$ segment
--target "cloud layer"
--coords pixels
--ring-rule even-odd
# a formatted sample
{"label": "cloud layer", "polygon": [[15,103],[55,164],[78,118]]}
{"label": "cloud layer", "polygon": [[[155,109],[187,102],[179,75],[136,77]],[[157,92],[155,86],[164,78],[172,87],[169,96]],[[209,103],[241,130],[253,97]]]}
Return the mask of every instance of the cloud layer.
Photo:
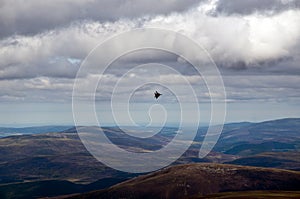
{"label": "cloud layer", "polygon": [[155,0],[151,1],[145,0],[99,0],[46,0],[42,1],[36,0],[32,0],[24,2],[23,0],[2,0],[0,3],[0,38],[7,37],[14,34],[18,34],[33,35],[38,33],[47,31],[52,29],[64,27],[75,21],[82,20],[88,20],[104,22],[109,21],[116,21],[123,18],[127,18],[130,19],[143,16],[152,16],[158,14],[167,14],[173,12],[182,12],[196,4],[199,0],[187,0],[183,1],[165,0]]}
{"label": "cloud layer", "polygon": [[[295,101],[299,100],[300,50],[300,16],[299,1],[288,0],[232,1],[227,0],[175,1],[162,0],[158,1],[111,1],[106,0],[100,1],[89,0],[39,1],[35,0],[25,3],[17,0],[13,1],[6,1],[0,2],[0,101],[70,101],[73,82],[81,62],[95,46],[114,35],[136,28],[151,27],[169,29],[186,35],[205,48],[210,54],[222,72],[227,89],[229,101],[244,100],[268,100],[273,101],[288,100]],[[108,81],[115,80],[127,70],[126,65],[141,64],[153,61],[172,65],[186,76],[193,85],[200,87],[205,87],[190,68],[174,55],[157,52],[132,54],[118,61],[116,69],[109,70]],[[155,75],[160,77],[162,81],[172,81],[180,86],[180,80],[170,74],[165,74],[160,70]],[[130,86],[130,80],[128,75],[128,84],[124,84],[124,93]],[[85,78],[87,82],[94,76],[88,73]],[[153,74],[142,77],[151,80]],[[140,95],[144,96],[148,92],[146,88]],[[111,84],[107,83],[107,91],[111,90]],[[207,99],[204,88],[202,98]],[[99,96],[99,100],[106,100],[105,96]],[[140,101],[147,101],[146,97]]]}

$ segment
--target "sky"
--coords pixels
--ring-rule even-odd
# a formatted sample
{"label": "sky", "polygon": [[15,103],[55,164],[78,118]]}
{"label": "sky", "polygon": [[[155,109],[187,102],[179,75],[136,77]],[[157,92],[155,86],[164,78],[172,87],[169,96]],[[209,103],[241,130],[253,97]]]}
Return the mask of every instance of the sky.
{"label": "sky", "polygon": [[[100,44],[116,35],[139,28],[157,28],[175,31],[189,38],[206,49],[220,71],[226,92],[226,122],[253,121],[253,122],[290,117],[300,117],[300,0],[187,0],[183,1],[167,0],[112,0],[28,0],[0,0],[0,126],[26,126],[39,125],[74,124],[72,109],[72,92],[77,73],[90,52]],[[151,123],[159,125],[167,112],[167,123],[171,125],[179,122],[181,104],[192,114],[194,108],[190,93],[185,87],[183,77],[188,81],[196,93],[201,117],[200,123],[209,123],[211,113],[210,104],[211,96],[218,96],[218,93],[210,93],[208,87],[203,79],[192,66],[177,55],[169,52],[148,49],[130,53],[117,59],[103,75],[89,71],[79,78],[84,82],[81,94],[80,125],[90,125],[89,115],[86,111],[90,105],[87,101],[84,86],[88,87],[96,79],[101,77],[103,84],[98,86],[95,96],[96,113],[102,125],[115,125],[111,112],[111,96],[116,84],[122,78],[115,96],[115,109],[120,125],[132,125],[127,117],[127,105],[130,109],[133,120],[138,124],[145,125]],[[150,82],[158,78],[161,85],[141,84],[134,92],[130,92],[135,84],[140,81]],[[157,102],[153,97],[153,93],[156,89],[163,93]],[[173,85],[178,91],[175,96],[164,84]],[[133,44],[144,39],[163,39],[163,38],[129,38]],[[106,53],[112,53],[121,46],[112,46]],[[156,63],[170,66],[174,71],[166,69]]]}

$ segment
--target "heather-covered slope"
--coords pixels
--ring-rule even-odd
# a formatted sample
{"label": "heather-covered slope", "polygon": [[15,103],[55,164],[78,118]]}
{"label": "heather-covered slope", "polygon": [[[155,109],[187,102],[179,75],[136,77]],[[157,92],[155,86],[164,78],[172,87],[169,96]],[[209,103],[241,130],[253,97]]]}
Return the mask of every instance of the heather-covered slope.
{"label": "heather-covered slope", "polygon": [[157,172],[135,178],[116,185],[101,191],[96,191],[89,193],[71,197],[74,198],[155,198],[181,198],[198,197],[215,193],[234,191],[265,190],[281,190],[298,191],[300,186],[300,172],[276,169],[230,165],[206,163],[200,163],[196,164],[188,164],[170,167]]}

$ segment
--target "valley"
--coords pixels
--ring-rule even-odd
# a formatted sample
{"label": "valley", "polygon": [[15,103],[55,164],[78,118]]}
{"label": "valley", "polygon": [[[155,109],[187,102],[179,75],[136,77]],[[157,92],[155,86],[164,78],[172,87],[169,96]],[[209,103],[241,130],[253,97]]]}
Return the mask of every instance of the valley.
{"label": "valley", "polygon": [[[300,191],[297,187],[300,165],[300,119],[285,119],[281,120],[258,123],[244,123],[226,124],[218,142],[210,153],[203,159],[198,159],[198,151],[206,131],[205,127],[200,128],[193,144],[179,159],[167,168],[147,175],[126,173],[112,169],[99,162],[89,153],[81,142],[74,127],[69,128],[59,132],[45,132],[29,134],[4,136],[0,140],[0,194],[1,198],[16,198],[43,197],[75,194],[98,190],[101,197],[108,198],[112,194],[120,194],[122,186],[127,184],[137,191],[139,186],[151,187],[157,184],[163,185],[165,181],[172,181],[176,184],[171,183],[171,188],[165,188],[162,193],[173,197],[172,193],[179,192],[183,194],[185,190],[177,190],[173,186],[180,183],[174,180],[196,178],[183,183],[201,181],[202,185],[197,184],[193,185],[192,196],[188,191],[188,196],[199,197],[203,194],[212,194],[230,191],[271,190]],[[113,143],[126,150],[137,152],[154,151],[168,144],[176,134],[176,128],[166,127],[158,134],[150,138],[141,139],[126,135],[116,127],[107,127],[103,130]],[[220,179],[231,179],[238,182],[243,180],[247,186],[238,188],[223,184],[216,186],[204,186],[206,178],[214,184]],[[265,171],[271,176],[264,179]],[[147,199],[147,192],[140,194]],[[163,194],[156,189],[155,194]],[[296,177],[290,179],[290,173]],[[157,178],[165,180],[151,181]],[[191,168],[191,173],[185,172]],[[240,175],[235,175],[238,169]],[[151,184],[143,184],[144,181]],[[150,175],[155,176],[148,179]],[[196,190],[200,191],[198,196]],[[234,175],[229,172],[234,171]]]}

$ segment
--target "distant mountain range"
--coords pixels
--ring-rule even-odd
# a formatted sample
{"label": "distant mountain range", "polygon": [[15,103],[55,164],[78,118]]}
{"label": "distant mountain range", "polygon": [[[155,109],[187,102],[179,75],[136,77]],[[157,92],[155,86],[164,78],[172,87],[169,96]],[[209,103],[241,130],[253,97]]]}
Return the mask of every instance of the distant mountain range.
{"label": "distant mountain range", "polygon": [[[117,171],[107,167],[93,158],[81,142],[74,127],[60,126],[50,126],[46,127],[12,128],[1,128],[3,132],[15,134],[20,132],[22,135],[7,136],[0,138],[0,184],[0,198],[27,198],[33,196],[44,197],[80,193],[100,189],[104,189],[122,181],[127,180],[138,175]],[[218,173],[220,165],[214,166],[221,163],[231,164],[231,168],[249,170],[253,181],[264,176],[258,173],[255,180],[255,174],[259,169],[249,169],[245,166],[267,167],[272,169],[268,170],[285,174],[281,169],[292,170],[297,177],[300,170],[300,119],[286,119],[269,121],[258,123],[240,123],[226,124],[218,142],[211,153],[202,159],[198,159],[198,152],[207,128],[200,128],[193,144],[172,166],[179,165],[178,169],[184,171],[184,164],[199,163],[195,168],[202,168],[201,164],[205,163]],[[176,128],[165,127],[158,135],[145,139],[132,137],[125,134],[117,127],[102,128],[112,142],[124,149],[137,152],[157,150],[170,142],[176,133]],[[231,189],[235,191],[256,190],[256,187],[241,189]],[[169,174],[162,172],[167,170],[163,170],[154,175],[163,175],[167,178]],[[295,186],[285,181],[279,181],[291,188]],[[282,187],[275,183],[279,190],[295,190]],[[223,185],[210,194],[221,191],[231,191],[221,189]],[[105,194],[111,194],[110,189],[106,189]],[[176,172],[175,168],[168,171]],[[190,178],[190,172],[185,178]],[[165,186],[162,181],[160,186]],[[262,178],[263,182],[268,179]],[[198,176],[200,182],[202,178]],[[245,179],[249,177],[243,175]],[[172,191],[181,191],[176,189]]]}
{"label": "distant mountain range", "polygon": [[52,132],[58,132],[66,130],[72,127],[73,126],[38,126],[36,127],[30,127],[16,128],[4,127],[0,127],[0,138],[14,135],[18,135],[33,134],[45,133]]}

